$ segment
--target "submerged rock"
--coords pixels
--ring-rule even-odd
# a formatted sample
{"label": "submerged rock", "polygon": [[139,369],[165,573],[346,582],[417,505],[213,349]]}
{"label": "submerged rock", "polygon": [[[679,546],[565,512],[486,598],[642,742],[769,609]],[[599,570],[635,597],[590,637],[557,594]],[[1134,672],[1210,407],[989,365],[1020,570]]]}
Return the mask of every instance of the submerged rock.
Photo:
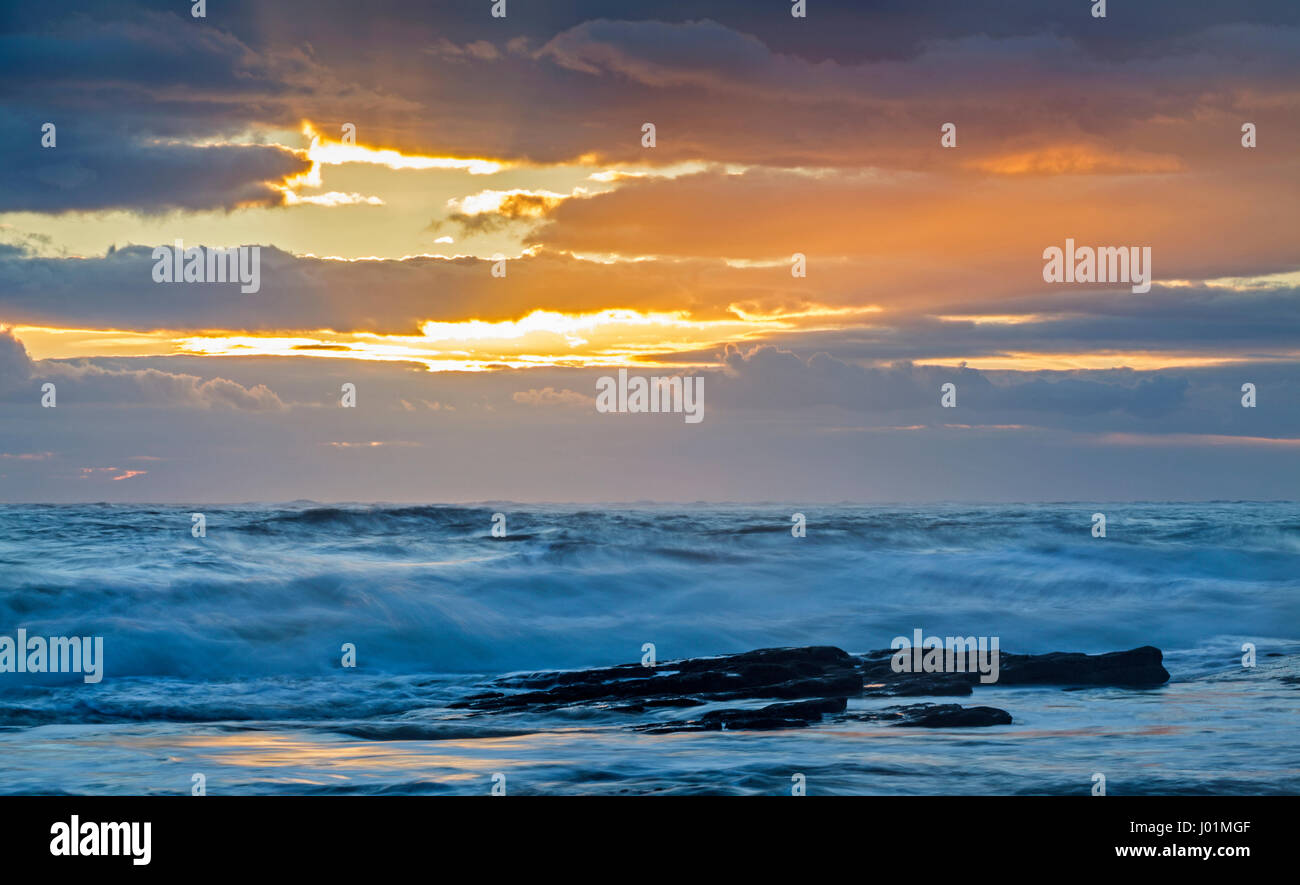
{"label": "submerged rock", "polygon": [[768,730],[805,727],[822,720],[824,715],[845,712],[847,700],[841,697],[799,702],[774,704],[756,709],[735,708],[711,711],[694,720],[657,723],[635,726],[635,730],[657,734],[691,731],[728,730]]}
{"label": "submerged rock", "polygon": [[847,701],[843,698],[776,704],[756,709],[729,709],[712,711],[694,720],[664,722],[635,726],[636,730],[651,734],[720,730],[770,730],[806,727],[821,722],[826,715],[842,714],[841,719],[879,723],[892,726],[933,728],[976,727],[1011,724],[1012,718],[1008,712],[989,706],[965,707],[955,704],[918,704],[891,707],[878,711],[846,713]]}

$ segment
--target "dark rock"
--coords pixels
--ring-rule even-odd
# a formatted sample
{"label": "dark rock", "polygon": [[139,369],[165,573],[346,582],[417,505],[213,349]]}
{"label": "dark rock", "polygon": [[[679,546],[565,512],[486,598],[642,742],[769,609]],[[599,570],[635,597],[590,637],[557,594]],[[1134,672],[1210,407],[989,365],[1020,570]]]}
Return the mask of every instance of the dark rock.
{"label": "dark rock", "polygon": [[860,664],[864,688],[863,695],[869,697],[947,696],[969,696],[972,692],[972,686],[978,679],[978,673],[899,673],[892,670],[891,661],[895,652],[890,650],[877,650],[860,656]]}
{"label": "dark rock", "polygon": [[[1162,665],[1162,654],[1158,648],[1146,646],[1134,649],[1097,655],[1055,652],[1041,655],[1023,655],[999,653],[998,685],[1040,685],[1146,687],[1163,684],[1170,676]],[[921,696],[966,696],[981,684],[979,672],[957,673],[894,672],[891,663],[894,650],[876,650],[859,657],[865,696],[890,697]]]}
{"label": "dark rock", "polygon": [[[854,657],[835,647],[815,646],[800,648],[771,648],[731,655],[664,662],[653,668],[632,664],[586,670],[541,672],[505,677],[490,684],[494,690],[472,695],[450,706],[480,712],[541,712],[577,705],[604,707],[623,714],[647,714],[654,710],[736,700],[776,699],[788,702],[764,706],[715,709],[693,719],[641,723],[632,727],[653,734],[693,731],[784,729],[807,727],[830,715],[861,721],[920,728],[980,727],[1011,724],[1011,714],[998,708],[922,703],[846,713],[848,697],[969,696],[980,683],[980,673],[897,673],[891,668],[893,650],[880,650]],[[1068,688],[1104,686],[1151,687],[1168,681],[1160,650],[1149,646],[1099,655],[1057,652],[1043,655],[999,654],[999,685],[1058,685]]]}
{"label": "dark rock", "polygon": [[537,673],[497,680],[497,687],[535,689],[511,694],[496,692],[472,696],[451,706],[479,710],[545,710],[575,704],[627,702],[638,706],[659,698],[692,698],[697,700],[716,700],[762,698],[795,699],[857,696],[863,687],[856,659],[836,647],[817,647],[764,649],[733,655],[665,662],[651,669],[634,664],[588,670]]}
{"label": "dark rock", "polygon": [[955,704],[944,704],[940,705],[912,705],[902,708],[904,712],[903,721],[894,724],[901,726],[935,728],[960,727],[982,727],[1011,724],[1013,718],[1007,711],[987,706],[965,707]]}
{"label": "dark rock", "polygon": [[[975,681],[967,678],[966,674],[923,674],[894,674],[893,681],[868,681],[864,687],[863,695],[868,697],[967,696],[971,695]],[[873,680],[879,677],[866,677]]]}
{"label": "dark rock", "polygon": [[923,704],[917,704],[891,707],[878,711],[850,714],[847,718],[863,721],[881,722],[890,725],[904,727],[942,728],[959,727],[982,727],[1011,724],[1013,719],[1007,711],[987,706],[965,707],[955,704]]}
{"label": "dark rock", "polygon": [[643,712],[649,708],[682,707],[702,706],[704,702],[694,698],[682,697],[671,697],[667,698],[657,698],[649,699],[643,702],[619,706],[611,708],[614,712]]}
{"label": "dark rock", "polygon": [[1020,685],[1037,684],[1133,687],[1161,685],[1169,680],[1169,674],[1162,665],[1162,651],[1149,645],[1133,649],[1096,655],[1056,652],[1040,655],[1023,655],[1001,654],[998,685]]}

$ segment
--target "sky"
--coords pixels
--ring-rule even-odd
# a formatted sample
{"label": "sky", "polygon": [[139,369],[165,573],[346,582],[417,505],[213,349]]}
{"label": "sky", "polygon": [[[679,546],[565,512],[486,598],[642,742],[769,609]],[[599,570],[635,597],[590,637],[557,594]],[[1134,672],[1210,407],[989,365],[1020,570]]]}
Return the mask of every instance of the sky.
{"label": "sky", "polygon": [[[1094,0],[972,2],[831,0],[740,2],[506,2],[387,0],[208,0],[114,0],[33,4],[0,0],[0,502],[471,501],[682,501],[859,502],[1297,499],[1300,483],[1300,10],[1293,0],[1110,0],[1102,17]],[[600,377],[702,378],[703,420],[598,409]],[[156,246],[258,249],[256,292],[230,282],[157,282]],[[1068,245],[1148,254],[1149,289],[1130,280],[1056,281],[1045,271],[1050,250]]]}

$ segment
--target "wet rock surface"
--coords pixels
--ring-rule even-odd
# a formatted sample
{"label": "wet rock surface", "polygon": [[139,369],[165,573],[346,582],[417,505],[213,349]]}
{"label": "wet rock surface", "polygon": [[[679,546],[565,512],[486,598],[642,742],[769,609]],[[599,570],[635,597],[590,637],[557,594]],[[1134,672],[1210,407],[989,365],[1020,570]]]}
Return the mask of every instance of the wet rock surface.
{"label": "wet rock surface", "polygon": [[1007,711],[987,706],[963,707],[957,704],[939,704],[921,703],[909,705],[888,707],[884,710],[849,714],[846,719],[874,722],[903,727],[943,728],[952,727],[985,727],[997,725],[1008,725],[1012,723],[1012,717]]}
{"label": "wet rock surface", "polygon": [[[981,686],[979,673],[896,673],[892,666],[893,650],[877,650],[856,657],[830,645],[763,649],[737,654],[663,662],[654,667],[632,664],[572,671],[549,671],[503,677],[492,683],[493,690],[469,696],[451,706],[480,714],[542,712],[568,708],[588,708],[634,715],[734,701],[777,700],[763,706],[744,705],[710,710],[696,717],[632,724],[632,729],[651,734],[708,731],[802,728],[825,721],[858,721],[917,728],[983,727],[1012,724],[1011,714],[998,708],[947,703],[918,703],[873,710],[848,710],[848,701],[853,698],[970,696]],[[998,686],[1055,685],[1065,688],[1109,686],[1135,688],[1157,687],[1169,679],[1159,648],[1145,647],[1097,655],[1058,652],[1041,655],[999,654]]]}
{"label": "wet rock surface", "polygon": [[837,720],[863,721],[893,726],[930,728],[981,727],[1012,724],[1012,718],[1008,712],[989,706],[963,707],[957,704],[937,704],[925,703],[888,707],[878,711],[847,712],[847,699],[837,699],[776,704],[756,709],[731,709],[712,711],[694,720],[676,721],[636,726],[636,730],[654,734],[724,730],[770,730],[806,727],[838,713]]}
{"label": "wet rock surface", "polygon": [[[1095,655],[1057,652],[1040,655],[1023,655],[1000,653],[997,685],[1058,685],[1062,687],[1152,687],[1164,684],[1170,678],[1162,663],[1162,652],[1156,647],[1144,646],[1135,649]],[[860,656],[866,697],[938,696],[968,696],[981,684],[979,672],[955,673],[894,672],[891,664],[895,651],[877,650]]]}
{"label": "wet rock surface", "polygon": [[847,706],[847,698],[831,698],[818,700],[774,704],[756,709],[727,709],[711,711],[694,720],[669,722],[635,726],[636,730],[657,734],[690,731],[733,730],[769,730],[804,727],[821,721],[825,715],[843,713]]}
{"label": "wet rock surface", "polygon": [[840,649],[827,646],[762,649],[740,654],[664,662],[653,668],[634,664],[588,670],[536,673],[497,680],[498,687],[531,690],[514,693],[496,691],[469,697],[455,706],[476,710],[547,710],[575,704],[614,703],[624,706],[646,705],[653,702],[666,705],[719,700],[765,698],[790,699],[858,696],[861,692],[861,679],[856,659]]}
{"label": "wet rock surface", "polygon": [[1134,649],[1095,655],[1057,652],[1040,655],[1001,655],[998,685],[1011,685],[1049,684],[1075,686],[1145,687],[1161,685],[1168,681],[1169,674],[1162,664],[1162,651],[1152,646],[1145,646]]}

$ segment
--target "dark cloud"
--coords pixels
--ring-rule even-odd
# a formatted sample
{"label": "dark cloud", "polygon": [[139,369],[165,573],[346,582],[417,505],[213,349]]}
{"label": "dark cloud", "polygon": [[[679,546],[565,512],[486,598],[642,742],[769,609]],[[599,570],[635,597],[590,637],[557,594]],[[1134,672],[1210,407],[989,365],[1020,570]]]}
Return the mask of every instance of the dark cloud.
{"label": "dark cloud", "polygon": [[[1104,154],[1097,169],[1143,167],[1177,162],[1186,167],[1219,167],[1238,158],[1223,130],[1250,118],[1268,133],[1258,151],[1272,151],[1300,134],[1294,113],[1299,15],[1288,2],[1198,4],[1195,15],[1177,3],[1119,4],[1104,23],[1091,19],[1086,1],[1076,8],[1025,0],[990,8],[959,3],[818,4],[807,19],[792,20],[786,3],[707,2],[684,9],[661,1],[619,6],[615,22],[606,3],[515,5],[507,19],[491,19],[488,4],[438,11],[418,2],[346,3],[221,3],[203,20],[189,19],[187,4],[92,3],[25,10],[11,18],[0,60],[5,103],[37,118],[71,114],[86,131],[123,126],[116,136],[229,134],[257,126],[295,127],[300,119],[363,121],[367,137],[404,150],[559,161],[592,154],[623,162],[700,158],[761,164],[935,168],[1073,142]],[[940,121],[960,123],[961,157],[916,148],[934,144]],[[648,119],[661,127],[661,141],[652,154],[640,148],[639,126]]]}
{"label": "dark cloud", "polygon": [[[998,423],[1011,413],[1050,413],[1073,416],[1094,416],[1106,413],[1122,413],[1149,418],[1163,416],[1183,406],[1188,380],[1167,374],[1106,373],[1100,372],[1078,374],[1023,372],[993,374],[972,369],[914,365],[904,362],[881,368],[858,366],[819,352],[805,359],[769,344],[745,350],[731,345],[724,356],[729,372],[717,380],[714,402],[772,409],[798,409],[827,404],[858,411],[928,413],[937,418],[976,414],[982,423]],[[956,385],[959,409],[936,411],[944,383]]]}
{"label": "dark cloud", "polygon": [[[935,40],[982,34],[1003,38],[1046,32],[1059,33],[1084,42],[1097,53],[1145,51],[1154,41],[1171,40],[1217,25],[1250,24],[1285,27],[1300,24],[1300,13],[1289,0],[1207,0],[1190,9],[1180,0],[1151,0],[1138,4],[1114,4],[1103,23],[1090,17],[1091,3],[1044,3],[1039,0],[1003,0],[996,7],[944,0],[818,0],[805,19],[792,19],[788,1],[757,4],[749,0],[698,0],[684,7],[678,0],[638,0],[617,5],[618,18],[644,22],[710,20],[754,34],[779,51],[818,61],[832,59],[842,62],[907,58]],[[608,0],[573,0],[563,3],[510,3],[507,19],[492,19],[489,3],[466,2],[435,10],[421,0],[368,0],[365,21],[356,23],[356,5],[350,0],[299,0],[268,5],[260,0],[224,0],[218,9],[209,11],[209,23],[229,29],[251,43],[281,41],[293,36],[330,51],[399,39],[432,46],[442,40],[461,46],[480,40],[528,39],[536,43],[585,22],[611,16]],[[176,10],[174,0],[85,0],[79,5],[92,15],[97,6],[105,17],[118,17],[127,9]],[[14,18],[39,19],[42,15],[29,7]]]}
{"label": "dark cloud", "polygon": [[[230,143],[232,137],[267,125],[296,128],[317,93],[356,98],[354,88],[331,77],[329,70],[293,44],[257,53],[228,32],[177,13],[175,3],[165,12],[120,4],[90,4],[79,14],[62,7],[39,14],[14,15],[0,41],[0,211],[60,212],[123,209],[142,211],[229,209],[247,205],[279,205],[284,197],[272,186],[310,167],[304,157],[277,146]],[[56,125],[56,147],[42,147],[42,125]]]}
{"label": "dark cloud", "polygon": [[[1290,287],[1256,290],[1198,286],[1155,287],[1146,296],[1110,291],[1046,294],[1000,301],[962,302],[935,306],[920,314],[897,310],[880,315],[876,326],[814,332],[775,332],[770,340],[795,351],[822,349],[850,361],[923,360],[1007,356],[1019,353],[1056,354],[1109,353],[1157,355],[1170,352],[1263,359],[1294,359],[1300,335],[1300,290]],[[996,313],[1017,322],[975,322],[961,317]],[[678,355],[684,361],[706,359],[712,352],[705,350]]]}
{"label": "dark cloud", "polygon": [[627,267],[549,255],[511,260],[508,285],[490,276],[491,261],[466,258],[454,259],[422,258],[346,262],[294,256],[270,246],[261,247],[261,291],[242,295],[237,284],[157,284],[152,281],[152,246],[127,246],[94,258],[36,258],[14,247],[0,249],[0,320],[11,323],[73,327],[188,330],[233,329],[266,331],[323,329],[414,335],[425,320],[515,320],[537,309],[583,312],[615,307],[645,310],[694,310],[704,318],[718,317],[729,302],[754,294],[753,283],[731,273],[719,261],[667,262],[630,273]]}
{"label": "dark cloud", "polygon": [[[69,328],[201,331],[217,329],[301,333],[321,329],[416,335],[423,321],[516,320],[537,309],[579,313],[617,307],[648,311],[688,311],[697,320],[736,318],[730,306],[781,308],[792,311],[821,304],[881,303],[887,309],[817,331],[769,331],[767,339],[799,352],[820,350],[851,362],[969,358],[1026,353],[1172,353],[1292,359],[1300,336],[1300,291],[1293,287],[1242,290],[1201,285],[1155,286],[1146,295],[1103,289],[1052,288],[1028,279],[1019,284],[1035,294],[1019,297],[954,300],[953,292],[939,289],[920,303],[884,288],[866,261],[827,265],[813,262],[810,280],[792,279],[787,268],[732,268],[704,259],[605,264],[549,254],[510,261],[508,285],[492,277],[486,260],[426,258],[346,262],[294,256],[265,245],[261,251],[261,291],[242,295],[237,284],[154,284],[151,246],[127,246],[94,258],[38,258],[18,247],[0,245],[0,319],[8,323]],[[966,288],[985,293],[1007,283],[995,274],[979,277],[961,270]],[[677,355],[676,359],[712,363],[714,350],[706,348]],[[1018,322],[976,322],[962,318],[1007,315]],[[1034,273],[1041,265],[1030,253]]]}
{"label": "dark cloud", "polygon": [[310,168],[305,158],[283,149],[263,146],[160,146],[93,128],[89,131],[77,127],[80,118],[52,113],[57,130],[57,147],[49,149],[40,147],[41,122],[31,116],[22,122],[8,114],[0,125],[0,155],[8,159],[0,169],[0,211],[64,212],[122,209],[153,213],[177,209],[197,211],[255,205],[272,206],[283,204],[283,193],[272,185]]}

